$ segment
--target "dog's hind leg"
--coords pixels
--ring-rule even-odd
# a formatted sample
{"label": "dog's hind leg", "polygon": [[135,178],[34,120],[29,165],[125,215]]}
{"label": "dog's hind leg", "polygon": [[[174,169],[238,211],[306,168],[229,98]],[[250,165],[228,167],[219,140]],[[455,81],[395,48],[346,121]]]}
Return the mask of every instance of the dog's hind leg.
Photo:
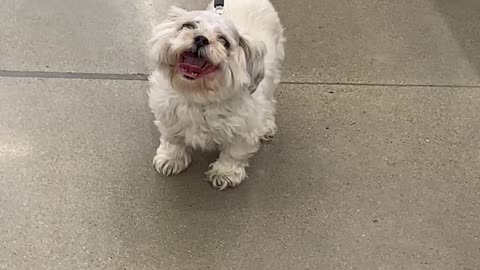
{"label": "dog's hind leg", "polygon": [[267,131],[261,138],[262,141],[267,142],[273,140],[277,131],[277,127],[275,123],[275,119],[273,115],[272,117],[266,120],[266,123]]}

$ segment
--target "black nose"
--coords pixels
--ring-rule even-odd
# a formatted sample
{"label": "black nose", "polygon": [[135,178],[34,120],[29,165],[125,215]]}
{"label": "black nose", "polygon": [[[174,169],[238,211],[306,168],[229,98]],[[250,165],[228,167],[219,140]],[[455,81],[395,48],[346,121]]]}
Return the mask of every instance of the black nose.
{"label": "black nose", "polygon": [[209,45],[209,41],[205,36],[201,35],[200,36],[196,36],[194,39],[195,44],[197,48],[199,48]]}

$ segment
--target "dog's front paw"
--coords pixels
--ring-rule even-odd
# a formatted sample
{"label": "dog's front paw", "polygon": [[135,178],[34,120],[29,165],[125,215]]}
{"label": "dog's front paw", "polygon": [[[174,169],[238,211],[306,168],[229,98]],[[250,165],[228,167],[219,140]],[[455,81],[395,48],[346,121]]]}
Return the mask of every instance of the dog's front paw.
{"label": "dog's front paw", "polygon": [[245,170],[245,166],[239,164],[234,162],[216,161],[210,165],[210,170],[206,173],[208,177],[209,182],[211,182],[212,186],[220,190],[224,190],[228,187],[234,187],[239,185],[247,176]]}
{"label": "dog's front paw", "polygon": [[188,167],[191,161],[191,159],[189,155],[185,154],[184,156],[173,158],[168,159],[165,155],[159,154],[158,154],[154,157],[153,162],[153,164],[157,172],[166,176],[168,176],[178,174],[184,170]]}
{"label": "dog's front paw", "polygon": [[275,132],[269,132],[265,134],[260,138],[262,140],[260,141],[266,142],[270,142],[274,139],[275,135]]}

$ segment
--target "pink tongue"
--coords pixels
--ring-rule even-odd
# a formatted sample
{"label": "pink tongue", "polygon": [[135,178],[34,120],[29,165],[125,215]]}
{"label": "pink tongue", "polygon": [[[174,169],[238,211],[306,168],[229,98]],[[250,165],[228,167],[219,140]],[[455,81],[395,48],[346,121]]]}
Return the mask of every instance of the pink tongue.
{"label": "pink tongue", "polygon": [[192,54],[187,54],[184,59],[184,63],[187,64],[201,68],[202,68],[205,63],[205,60],[196,56]]}
{"label": "pink tongue", "polygon": [[191,65],[190,64],[182,63],[179,65],[181,69],[188,73],[201,73],[202,71],[202,69],[200,67]]}
{"label": "pink tongue", "polygon": [[182,64],[181,62],[179,67],[191,77],[197,77],[201,72],[202,74],[202,68],[206,62],[206,61],[200,58],[193,54],[188,54],[184,56]]}
{"label": "pink tongue", "polygon": [[192,78],[197,78],[201,76],[210,69],[206,68],[204,71],[203,67],[207,64],[206,60],[203,59],[192,53],[188,53],[183,56],[182,62],[179,65],[179,67],[184,74],[186,76]]}

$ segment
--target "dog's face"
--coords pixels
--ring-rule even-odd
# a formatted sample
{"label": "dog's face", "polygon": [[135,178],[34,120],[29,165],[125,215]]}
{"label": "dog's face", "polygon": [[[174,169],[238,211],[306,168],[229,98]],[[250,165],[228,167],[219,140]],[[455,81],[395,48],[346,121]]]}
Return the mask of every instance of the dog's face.
{"label": "dog's face", "polygon": [[196,11],[188,12],[182,9],[172,7],[170,11],[168,17],[164,22],[154,29],[154,35],[150,42],[151,56],[157,66],[169,69],[171,83],[175,90],[199,96],[208,96],[212,99],[218,100],[226,96],[230,96],[236,91],[247,91],[258,84],[263,78],[263,57],[265,53],[265,45],[261,42],[250,41],[247,37],[240,35],[235,26],[228,20],[212,11]]}

